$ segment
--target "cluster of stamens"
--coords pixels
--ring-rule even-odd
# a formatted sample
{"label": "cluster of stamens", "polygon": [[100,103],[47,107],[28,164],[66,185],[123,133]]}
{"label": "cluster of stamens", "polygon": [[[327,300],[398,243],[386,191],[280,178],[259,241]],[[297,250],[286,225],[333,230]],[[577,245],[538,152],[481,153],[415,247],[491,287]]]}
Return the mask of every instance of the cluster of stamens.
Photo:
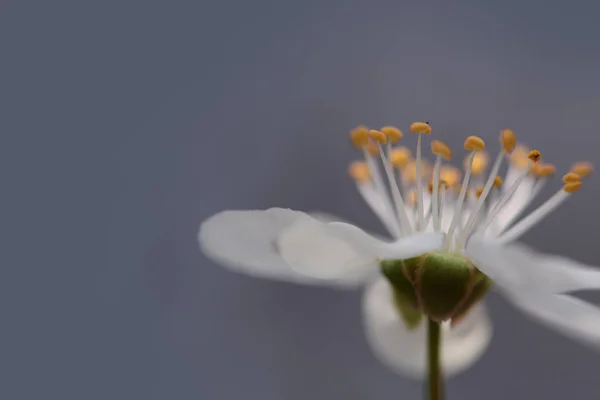
{"label": "cluster of stamens", "polygon": [[[467,136],[463,148],[468,151],[464,164],[464,175],[459,169],[443,163],[451,160],[452,152],[449,146],[438,140],[431,141],[431,150],[435,158],[433,165],[422,157],[423,137],[432,133],[431,125],[427,122],[416,122],[410,125],[410,131],[417,134],[417,144],[414,158],[409,148],[395,146],[403,137],[402,131],[395,127],[387,126],[376,131],[360,125],[351,131],[350,138],[353,144],[364,152],[364,161],[355,161],[350,165],[349,174],[356,181],[358,190],[396,239],[418,232],[429,230],[446,233],[444,246],[447,251],[460,251],[471,234],[476,233],[494,236],[502,242],[515,240],[561,204],[569,196],[581,188],[583,179],[592,172],[591,164],[584,162],[575,164],[563,178],[563,186],[557,193],[523,219],[513,224],[538,193],[549,178],[555,174],[555,166],[542,162],[540,152],[518,145],[514,132],[507,128],[500,133],[501,150],[492,165],[487,180],[482,178],[489,164],[484,140],[477,136]],[[527,197],[520,202],[518,207],[507,207],[524,181],[532,185]],[[498,174],[505,158],[510,161],[509,172],[504,181]],[[493,224],[498,218],[506,222],[500,228]]]}

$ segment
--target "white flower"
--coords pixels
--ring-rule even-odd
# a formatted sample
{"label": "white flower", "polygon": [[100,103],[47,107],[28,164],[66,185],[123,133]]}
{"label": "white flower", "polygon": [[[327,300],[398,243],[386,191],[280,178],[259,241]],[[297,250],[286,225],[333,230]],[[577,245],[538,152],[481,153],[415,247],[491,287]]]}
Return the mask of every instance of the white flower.
{"label": "white flower", "polygon": [[[413,123],[410,130],[419,135],[415,160],[407,149],[391,147],[403,135],[397,128],[385,127],[378,131],[357,127],[351,134],[352,143],[363,150],[365,161],[351,164],[349,172],[356,182],[358,191],[389,232],[392,241],[380,239],[336,218],[277,208],[264,211],[226,211],[213,216],[202,224],[199,234],[200,245],[206,255],[228,267],[251,275],[303,283],[347,287],[355,287],[367,283],[363,304],[366,337],[374,352],[383,362],[402,374],[421,378],[425,370],[425,334],[423,324],[413,329],[407,329],[394,302],[394,289],[381,273],[378,265],[381,260],[402,260],[427,254],[447,255],[467,261],[494,281],[511,303],[535,319],[571,337],[600,348],[600,310],[567,294],[574,290],[600,288],[600,270],[560,257],[540,254],[513,242],[581,187],[581,178],[592,172],[589,163],[578,163],[563,179],[565,184],[556,194],[526,217],[515,223],[554,172],[552,165],[539,163],[539,152],[517,147],[514,132],[503,130],[500,137],[503,150],[496,157],[486,181],[482,180],[488,161],[483,140],[473,136],[467,138],[464,146],[468,151],[462,185],[457,185],[461,174],[457,169],[441,163],[451,157],[450,149],[442,142],[433,141],[431,146],[436,158],[432,168],[422,157],[422,137],[432,132],[429,123]],[[443,320],[442,364],[446,375],[455,374],[469,367],[483,354],[491,339],[492,329],[485,307],[475,291],[470,283],[467,292],[449,315],[430,317]],[[510,160],[504,183],[497,175],[505,158]],[[417,297],[421,307],[424,300],[419,293]]]}

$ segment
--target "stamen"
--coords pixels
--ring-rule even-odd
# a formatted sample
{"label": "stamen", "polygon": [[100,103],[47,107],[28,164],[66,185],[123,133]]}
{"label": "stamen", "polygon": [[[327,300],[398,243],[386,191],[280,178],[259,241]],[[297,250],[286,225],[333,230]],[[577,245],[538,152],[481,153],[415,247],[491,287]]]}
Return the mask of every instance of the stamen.
{"label": "stamen", "polygon": [[431,134],[431,128],[428,123],[416,122],[410,125],[410,130],[418,134],[416,156],[416,171],[417,179],[416,183],[417,189],[417,199],[418,219],[417,230],[421,230],[424,229],[424,216],[423,203],[422,180],[421,152],[422,142],[422,134]]}
{"label": "stamen", "polygon": [[460,181],[461,177],[461,173],[459,169],[449,165],[445,165],[440,168],[440,180],[446,182],[448,188],[452,188]]}
{"label": "stamen", "polygon": [[392,157],[392,152],[391,143],[387,141],[387,158],[380,149],[381,158],[387,177],[397,217],[400,224],[400,230],[408,234],[412,233],[412,228],[405,209],[404,199],[402,197],[401,193],[394,175],[393,166],[391,159]]}
{"label": "stamen", "polygon": [[387,136],[383,133],[379,131],[375,130],[369,130],[368,135],[370,138],[379,144],[386,144],[387,142]]}
{"label": "stamen", "polygon": [[372,156],[378,156],[380,152],[379,146],[375,143],[371,141],[366,144],[368,145],[363,146],[363,150],[365,151]]}
{"label": "stamen", "polygon": [[350,132],[350,139],[353,145],[358,148],[362,148],[367,145],[369,141],[368,132],[368,127],[361,125],[359,125]]}
{"label": "stamen", "polygon": [[[539,160],[541,156],[539,151],[535,150],[531,150],[528,155],[529,161],[526,167],[515,180],[509,188],[507,192],[502,196],[498,202],[490,212],[486,220],[482,225],[482,232],[485,232],[491,223],[494,218],[498,215],[503,208],[508,202],[530,170],[533,164]],[[513,153],[514,156],[514,150]]]}
{"label": "stamen", "polygon": [[[534,201],[537,196],[541,191],[547,182],[549,177],[555,174],[556,170],[552,164],[539,162],[532,165],[531,171],[535,171],[536,175],[538,178],[533,187],[530,195],[516,210],[509,215],[504,217],[506,220],[503,225],[505,226],[496,233],[498,235],[502,234],[512,223],[513,221],[517,220],[526,209],[529,204]],[[491,204],[495,204],[494,200]]]}
{"label": "stamen", "polygon": [[403,133],[398,128],[391,126],[385,126],[380,129],[380,131],[384,134],[385,134],[389,142],[393,143],[393,144],[399,141],[403,137]]}
{"label": "stamen", "polygon": [[515,149],[516,145],[516,137],[514,133],[511,129],[505,129],[501,132],[501,136],[500,138],[503,148],[504,151],[508,154],[509,154]]}
{"label": "stamen", "polygon": [[462,218],[462,204],[463,204],[468,186],[472,168],[472,162],[475,156],[478,151],[483,151],[485,147],[484,141],[480,138],[474,136],[470,136],[465,140],[464,149],[472,151],[468,158],[467,167],[458,200],[456,204],[455,211],[452,222],[445,239],[444,248],[449,251],[452,241],[452,237],[456,229],[459,222]]}
{"label": "stamen", "polygon": [[521,145],[517,145],[512,152],[510,156],[510,160],[512,165],[521,170],[529,168],[529,157],[528,159],[529,149]]}
{"label": "stamen", "polygon": [[438,233],[441,229],[441,223],[438,210],[439,193],[440,173],[442,157],[447,160],[450,160],[452,155],[451,151],[447,145],[440,141],[434,140],[431,145],[432,151],[436,155],[436,159],[434,167],[434,173],[432,191],[432,205],[433,223],[434,231]]}
{"label": "stamen", "polygon": [[534,226],[566,200],[572,194],[581,188],[582,183],[580,181],[565,184],[564,187],[543,204],[522,220],[510,229],[496,239],[502,244],[516,240]]}
{"label": "stamen", "polygon": [[562,179],[564,183],[569,183],[578,182],[581,180],[581,176],[573,172],[568,172],[570,173],[565,174]]}
{"label": "stamen", "polygon": [[[362,147],[365,159],[372,178],[375,190],[379,193],[381,200],[384,204],[386,209],[393,215],[394,213],[394,208],[390,200],[378,166],[374,156],[380,154],[380,150],[379,146],[372,142],[368,142],[368,144]],[[395,220],[394,228],[394,232],[399,238],[402,233],[402,229],[399,224],[399,220]],[[367,131],[367,138],[369,135],[369,131]]]}
{"label": "stamen", "polygon": [[[466,242],[467,237],[474,225],[478,217],[479,211],[481,210],[488,195],[495,183],[500,168],[506,152],[512,151],[516,145],[516,138],[514,134],[511,130],[505,130],[501,132],[500,139],[504,151],[499,153],[495,161],[487,181],[483,189],[478,195],[478,200],[472,212],[467,221],[458,241],[459,247]],[[539,160],[539,152],[536,153]]]}
{"label": "stamen", "polygon": [[425,122],[415,122],[410,125],[410,128],[411,132],[415,133],[426,134],[431,134],[431,127],[429,123]]}
{"label": "stamen", "polygon": [[403,168],[411,161],[412,157],[411,153],[409,149],[405,147],[400,147],[392,149],[390,158],[393,166]]}
{"label": "stamen", "polygon": [[364,161],[354,161],[349,165],[348,172],[351,178],[360,183],[364,183],[368,182],[371,178],[370,170],[367,165]]}
{"label": "stamen", "polygon": [[437,217],[439,226],[439,231],[443,225],[443,212],[445,208],[446,202],[446,191],[448,190],[448,186],[446,182],[442,179],[440,183],[442,187],[439,194],[440,198],[439,208]]}
{"label": "stamen", "polygon": [[[489,159],[488,154],[483,151],[481,151],[476,154],[471,163],[471,172],[472,176],[478,176],[482,175],[485,171],[489,163]],[[464,161],[463,169],[467,170],[468,156],[467,156]]]}
{"label": "stamen", "polygon": [[593,171],[593,166],[591,163],[587,162],[578,162],[572,166],[571,171],[575,173],[581,177],[586,177],[592,173]]}

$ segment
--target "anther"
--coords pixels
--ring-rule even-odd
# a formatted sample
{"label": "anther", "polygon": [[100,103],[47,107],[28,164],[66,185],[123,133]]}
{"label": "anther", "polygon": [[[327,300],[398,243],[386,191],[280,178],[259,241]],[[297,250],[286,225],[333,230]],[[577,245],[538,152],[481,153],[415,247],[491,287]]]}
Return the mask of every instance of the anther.
{"label": "anther", "polygon": [[438,140],[434,140],[433,142],[432,140],[431,146],[432,152],[436,155],[440,156],[447,160],[450,160],[452,156],[452,153],[449,147],[444,143]]}
{"label": "anther", "polygon": [[370,180],[370,171],[368,167],[365,162],[359,161],[355,161],[350,164],[348,168],[348,172],[351,178],[358,182],[366,182]]}
{"label": "anther", "polygon": [[392,150],[391,155],[391,162],[394,166],[399,167],[404,167],[411,161],[412,157],[411,153],[409,149],[405,147],[399,147]]}
{"label": "anther", "polygon": [[470,136],[468,137],[467,137],[464,143],[464,147],[466,150],[473,151],[483,151],[485,148],[485,142],[480,137],[474,136]]}
{"label": "anther", "polygon": [[[489,159],[488,154],[482,151],[477,151],[472,158],[471,166],[472,170],[472,175],[477,176],[481,175],[485,171],[489,163]],[[468,165],[469,160],[471,156],[466,156],[464,163],[464,169],[467,170],[469,166]]]}
{"label": "anther", "polygon": [[536,163],[540,160],[541,156],[541,153],[537,150],[531,150],[528,155],[528,158],[535,163]]}
{"label": "anther", "polygon": [[459,170],[452,166],[447,165],[441,167],[440,172],[440,179],[446,182],[449,187],[453,187],[459,182],[461,178],[461,174]]}
{"label": "anther", "polygon": [[369,140],[368,131],[368,127],[361,125],[359,125],[350,132],[350,139],[354,146],[358,148],[361,148],[368,144]]}
{"label": "anther", "polygon": [[573,193],[577,191],[581,188],[582,184],[581,180],[576,182],[573,182],[567,183],[564,185],[563,190],[568,193]]}
{"label": "anther", "polygon": [[493,186],[498,188],[502,186],[503,185],[503,181],[501,177],[497,176],[494,179]]}
{"label": "anther", "polygon": [[373,142],[368,142],[363,148],[370,154],[374,156],[375,156],[379,155],[380,151],[380,149],[378,145]]}
{"label": "anther", "polygon": [[387,142],[387,138],[385,134],[384,133],[377,130],[369,130],[368,135],[371,139],[380,144],[386,144]]}
{"label": "anther", "polygon": [[575,173],[581,177],[586,177],[592,173],[593,171],[593,166],[591,163],[587,162],[578,162],[572,166],[571,171]]}
{"label": "anther", "polygon": [[531,168],[530,172],[540,178],[549,176],[554,175],[555,171],[556,170],[554,166],[550,164],[546,164],[541,162],[537,162],[531,166]]}
{"label": "anther", "polygon": [[513,165],[519,169],[527,169],[529,166],[529,157],[528,159],[529,149],[521,145],[517,145],[510,155],[510,160]]}
{"label": "anther", "polygon": [[570,173],[565,174],[562,179],[564,183],[571,183],[580,182],[581,180],[581,176],[573,172],[568,172]]}
{"label": "anther", "polygon": [[480,198],[483,193],[484,189],[483,187],[479,187],[475,189],[475,194],[477,198]]}
{"label": "anther", "polygon": [[430,134],[432,130],[431,131],[431,126],[426,122],[415,122],[410,125],[410,131],[415,133],[426,134]]}
{"label": "anther", "polygon": [[391,143],[395,143],[402,139],[403,135],[402,131],[401,131],[397,128],[393,126],[385,126],[380,129],[380,130],[387,138]]}
{"label": "anther", "polygon": [[501,133],[500,139],[504,150],[507,153],[511,153],[514,149],[516,145],[516,137],[514,133],[511,129],[504,129]]}
{"label": "anther", "polygon": [[551,164],[542,164],[542,167],[540,172],[540,176],[544,177],[551,176],[555,174],[556,170],[555,166]]}

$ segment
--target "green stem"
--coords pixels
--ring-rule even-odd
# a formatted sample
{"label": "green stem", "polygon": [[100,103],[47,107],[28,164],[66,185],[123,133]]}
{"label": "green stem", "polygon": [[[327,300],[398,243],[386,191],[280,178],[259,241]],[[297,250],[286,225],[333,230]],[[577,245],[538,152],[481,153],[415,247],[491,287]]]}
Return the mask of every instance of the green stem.
{"label": "green stem", "polygon": [[443,400],[443,380],[440,361],[441,341],[441,328],[440,324],[429,319],[428,320],[428,400]]}

